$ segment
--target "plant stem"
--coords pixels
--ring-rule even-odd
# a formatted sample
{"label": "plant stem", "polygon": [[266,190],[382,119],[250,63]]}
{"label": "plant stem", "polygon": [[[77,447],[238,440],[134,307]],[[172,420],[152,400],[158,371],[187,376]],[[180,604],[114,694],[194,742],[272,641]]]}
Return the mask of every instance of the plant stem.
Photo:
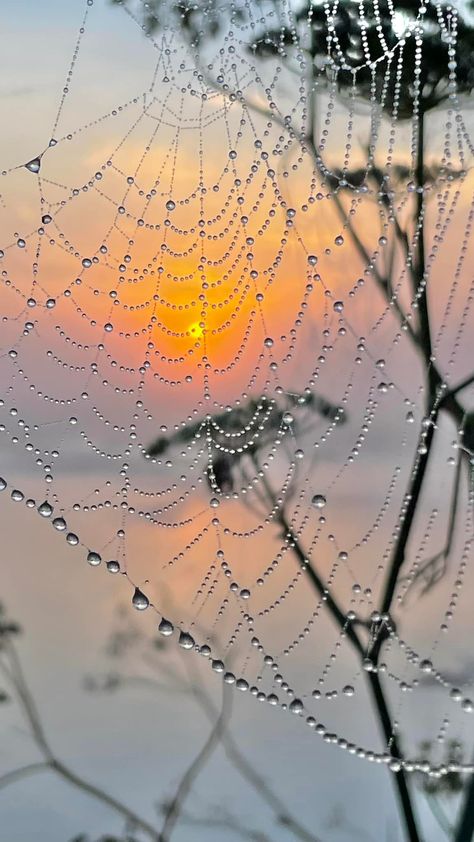
{"label": "plant stem", "polygon": [[42,763],[30,764],[5,775],[0,780],[0,786],[6,786],[13,783],[22,777],[49,769],[69,783],[107,806],[132,826],[140,830],[152,840],[158,842],[159,838],[157,830],[149,823],[121,802],[99,787],[89,782],[74,772],[55,756],[46,736],[34,701],[25,679],[19,658],[12,640],[5,639],[4,645],[9,657],[10,669],[0,662],[3,672],[9,679],[19,699],[36,744],[45,759]]}
{"label": "plant stem", "polygon": [[[312,586],[324,601],[330,613],[338,626],[347,636],[357,653],[361,660],[365,655],[365,650],[351,623],[347,622],[347,617],[332,595],[321,577],[309,560],[289,524],[282,509],[279,515],[279,521],[291,543],[290,545],[309,579]],[[364,671],[373,699],[387,747],[395,758],[403,760],[403,756],[397,739],[394,735],[391,718],[388,706],[378,673]],[[418,830],[405,771],[402,767],[399,771],[393,774],[409,842],[421,842]],[[270,500],[275,504],[275,496],[269,483],[264,475],[262,481]],[[257,473],[261,476],[257,459],[253,454],[254,465]]]}
{"label": "plant stem", "polygon": [[457,827],[454,836],[454,842],[471,842],[474,838],[474,774],[472,774],[464,791],[464,795],[459,817],[457,823]]}
{"label": "plant stem", "polygon": [[174,796],[166,807],[164,821],[160,832],[157,837],[159,842],[169,842],[179,817],[184,802],[190,791],[195,780],[217,746],[225,729],[227,720],[229,716],[231,707],[231,697],[228,686],[223,682],[222,709],[203,746],[184,774],[177,787]]}

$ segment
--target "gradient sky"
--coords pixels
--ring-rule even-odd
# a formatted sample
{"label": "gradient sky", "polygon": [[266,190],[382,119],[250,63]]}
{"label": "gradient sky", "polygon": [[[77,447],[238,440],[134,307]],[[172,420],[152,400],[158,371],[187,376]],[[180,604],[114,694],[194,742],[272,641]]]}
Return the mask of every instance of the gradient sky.
{"label": "gradient sky", "polygon": [[[126,620],[151,636],[155,631],[154,616],[131,614],[129,582],[86,565],[80,551],[67,547],[47,522],[3,497],[0,506],[2,601],[25,630],[19,647],[28,679],[55,749],[70,765],[152,819],[154,801],[169,795],[207,734],[207,724],[190,697],[135,688],[111,696],[86,693],[83,676],[110,668],[105,646],[121,605],[127,605]],[[329,202],[302,211],[310,169],[305,165],[283,182],[286,201],[297,206],[298,234],[320,257],[318,269],[332,297],[324,296],[322,285],[312,297],[292,362],[283,364],[307,279],[305,252],[293,231],[264,303],[265,329],[274,339],[286,388],[303,388],[329,324],[333,340],[338,322],[329,305],[339,297],[347,301],[348,336],[336,341],[331,365],[322,368],[317,389],[337,403],[351,374],[358,337],[369,336],[372,357],[356,368],[348,422],[328,442],[304,493],[330,486],[359,433],[374,372],[373,362],[391,347],[386,369],[421,414],[419,362],[405,342],[392,349],[396,321],[385,317],[376,333],[369,333],[385,306],[369,281],[353,300],[347,298],[362,267],[348,240],[339,249],[333,246],[341,227]],[[41,257],[40,294],[59,296],[52,314],[43,311],[37,338],[21,345],[22,364],[35,386],[76,400],[74,409],[58,409],[31,397],[27,387],[10,380],[15,369],[6,355],[1,358],[0,379],[13,386],[22,412],[31,421],[60,423],[39,429],[42,446],[63,448],[53,488],[68,506],[111,477],[65,420],[74,411],[83,430],[102,448],[112,448],[111,433],[91,417],[92,402],[120,425],[129,423],[134,400],[106,396],[99,383],[90,385],[90,402],[82,410],[78,391],[83,378],[59,372],[43,354],[46,346],[71,361],[90,358],[64,342],[54,325],[84,345],[101,341],[103,323],[113,314],[114,332],[107,341],[107,351],[127,366],[141,364],[146,340],[122,335],[146,326],[148,315],[112,307],[108,292],[116,275],[116,264],[93,266],[75,300],[98,321],[91,326],[61,293],[78,271],[78,257],[45,241]],[[361,838],[395,842],[401,838],[390,779],[379,767],[353,758],[313,737],[298,719],[238,695],[231,729],[243,751],[299,816],[324,842]],[[1,167],[9,173],[2,180],[1,233],[5,245],[37,228],[41,208],[36,179],[21,166],[47,147],[84,7],[83,1],[33,3],[4,1],[1,12],[4,68],[0,88],[4,125],[0,142]],[[121,10],[95,0],[58,129],[58,139],[146,90],[157,59],[152,46]],[[376,417],[362,459],[335,484],[328,517],[340,547],[351,547],[374,524],[396,464],[407,478],[418,429],[407,430],[401,392],[394,390]],[[0,792],[0,818],[7,842],[63,842],[79,832],[119,832],[120,826],[109,811],[48,775],[31,778]],[[163,566],[196,533],[199,520],[179,530],[157,530],[136,519],[127,533],[128,571],[156,601],[170,604],[181,622],[193,620],[192,598],[216,548],[213,538],[171,571]],[[125,175],[134,169],[147,141],[140,126],[113,157],[120,174],[107,171],[100,185],[112,201],[84,192],[62,211],[61,225],[80,256],[95,253],[115,217]],[[47,152],[41,167],[51,202],[57,202],[73,188],[82,186],[108,158],[132,122],[129,109]],[[159,371],[192,372],[193,382],[176,389],[151,382],[147,392],[154,418],[139,420],[139,439],[147,444],[158,434],[157,423],[170,426],[183,418],[202,398],[201,344],[194,335],[170,336],[156,329],[156,347],[164,357],[194,350],[184,366],[168,366],[157,357]],[[289,839],[251,789],[242,782],[219,750],[199,780],[188,806],[202,814],[219,802],[253,827],[265,829],[275,842]],[[393,699],[411,755],[421,740],[434,734],[447,710],[454,716],[450,734],[469,743],[473,727],[437,689],[424,688],[409,696],[396,692]],[[355,677],[357,698],[322,704],[321,720],[355,740],[378,748],[378,738],[357,665],[346,652],[337,662],[335,686]],[[447,466],[454,433],[448,422],[439,429],[439,456],[431,465],[415,547],[419,547],[432,508],[439,508],[426,551],[439,548],[453,469]],[[435,324],[443,318],[472,192],[471,174],[463,184],[443,248],[430,277]],[[403,635],[422,651],[428,651],[448,601],[455,567],[446,583],[420,603],[412,599],[403,615]],[[453,631],[439,646],[437,657],[444,671],[466,671],[471,682],[472,613],[468,596],[473,584],[471,570],[466,578]],[[308,692],[338,638],[325,620],[285,665],[293,680]],[[15,705],[1,708],[0,772],[6,772],[37,757]],[[283,648],[314,610],[313,597],[300,584],[281,611],[282,623],[261,625],[267,646]],[[229,554],[242,583],[252,582],[278,548],[272,533],[248,544],[229,540]],[[259,323],[246,342],[242,365],[230,377],[213,378],[214,398],[222,403],[232,402],[250,378],[265,335]],[[183,306],[199,294],[200,281],[193,257],[167,260],[168,277],[160,288],[164,298]],[[223,103],[210,103],[204,159],[208,184],[218,178],[229,149],[224,124],[210,119]],[[24,453],[2,445],[0,471],[36,497],[45,486]],[[210,339],[208,349],[215,367],[225,367],[242,338],[243,328],[255,305],[246,301],[235,324]],[[397,514],[393,511],[368,547],[356,550],[351,561],[360,580],[371,581]],[[172,193],[182,197],[196,183],[199,158],[192,133],[181,141]],[[134,481],[147,491],[162,489],[184,469],[179,460],[168,470],[151,466],[135,453],[130,458]],[[2,350],[17,339],[27,313],[10,286],[0,288],[2,314],[15,317],[2,328]],[[439,345],[439,355],[446,363],[471,280],[464,268]],[[29,296],[34,237],[23,251],[7,252],[9,277]],[[255,264],[263,271],[279,247],[285,220],[280,212],[255,248]],[[117,526],[117,519],[77,515],[74,522],[86,530],[89,546],[105,545]],[[165,125],[140,176],[149,185],[165,160],[173,134]],[[198,307],[176,313],[163,307],[159,318],[174,334],[188,331],[199,322]],[[450,375],[452,382],[465,375],[474,349],[474,331],[465,330]],[[222,832],[181,825],[176,832],[176,842],[228,839]],[[144,266],[156,251],[154,236],[147,229],[134,245],[133,265]],[[279,595],[295,571],[292,559],[278,573],[256,610]],[[379,233],[376,213],[366,206],[358,215],[366,242],[375,247]],[[223,522],[246,529],[252,515],[232,501],[221,508]],[[130,307],[149,297],[155,280],[125,288],[120,301]],[[240,145],[238,165],[245,172],[255,155],[248,126]],[[179,509],[179,517],[193,516],[207,501],[207,491],[197,493]],[[347,118],[339,109],[330,151],[338,159]],[[427,840],[442,839],[439,830],[420,797]],[[172,221],[184,228],[195,218],[195,205],[179,207]],[[334,559],[334,548],[326,543],[318,560],[326,576]],[[165,199],[157,198],[153,218],[162,238]],[[252,223],[260,226],[273,197],[268,190]],[[159,186],[164,198],[171,187],[171,170],[165,163]],[[122,239],[114,232],[108,251],[121,262]],[[231,306],[208,316],[211,330],[233,311]],[[220,682],[205,671],[202,680],[218,700]],[[442,147],[441,119],[432,126],[434,152]],[[350,599],[351,577],[345,573],[340,582],[344,599]],[[287,79],[281,90],[282,110],[291,100]],[[406,161],[408,133],[400,133],[400,154]],[[227,128],[236,136],[239,118],[231,113]],[[171,646],[168,661],[180,664],[183,657]],[[177,291],[173,273],[190,276]],[[267,144],[278,143],[280,129],[272,129]],[[367,116],[359,117],[360,135],[367,131]],[[276,460],[275,481],[282,477],[283,462]],[[221,197],[206,199],[209,214]],[[215,268],[207,280],[220,280],[221,269]],[[436,214],[433,208],[428,217],[431,235]],[[126,206],[138,212],[138,196]],[[314,520],[303,536],[310,543]],[[461,525],[466,519],[465,484]],[[460,556],[461,531],[453,555]],[[404,483],[394,493],[399,505]],[[219,302],[219,289],[207,299]],[[310,449],[314,432],[303,443]]]}

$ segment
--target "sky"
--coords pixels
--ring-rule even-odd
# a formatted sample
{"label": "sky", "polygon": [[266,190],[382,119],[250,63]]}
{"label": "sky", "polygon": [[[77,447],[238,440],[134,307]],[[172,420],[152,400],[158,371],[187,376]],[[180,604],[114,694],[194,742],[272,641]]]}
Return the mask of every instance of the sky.
{"label": "sky", "polygon": [[[354,581],[380,588],[380,559],[391,538],[411,464],[422,414],[421,365],[370,279],[357,286],[363,267],[329,200],[315,198],[309,163],[261,118],[229,108],[224,98],[213,94],[205,105],[183,86],[196,84],[174,40],[165,71],[157,60],[158,50],[121,9],[97,1],[91,6],[70,82],[65,83],[86,6],[82,1],[63,4],[46,0],[40,10],[30,2],[2,3],[4,73],[0,85],[4,125],[0,145],[2,164],[0,221],[5,270],[0,288],[2,321],[0,377],[3,387],[1,473],[10,483],[0,502],[2,602],[24,630],[18,645],[27,678],[55,751],[73,768],[152,820],[156,801],[168,797],[207,736],[208,724],[190,695],[136,685],[113,694],[87,692],[84,677],[121,669],[140,675],[148,669],[133,653],[121,664],[106,652],[112,630],[132,626],[148,642],[156,638],[156,614],[131,608],[131,584],[140,586],[161,610],[197,632],[214,624],[225,643],[243,615],[222,575],[210,597],[195,602],[223,539],[235,579],[252,590],[249,610],[257,613],[261,639],[308,701],[317,676],[327,669],[329,687],[355,682],[355,699],[321,700],[321,720],[338,733],[377,749],[381,746],[358,664],[344,646],[330,672],[330,652],[339,650],[337,633],[323,613],[288,659],[282,652],[311,619],[315,602],[288,553],[262,589],[255,584],[281,545],[272,528],[244,540],[224,530],[245,531],[260,523],[260,514],[231,499],[219,505],[219,531],[210,522],[203,460],[173,455],[153,465],[139,452],[159,434],[169,434],[185,417],[202,418],[208,407],[224,406],[277,382],[290,391],[302,391],[314,371],[312,387],[337,404],[347,393],[348,421],[330,430],[320,418],[289,448],[304,447],[297,512],[306,517],[301,539],[310,546],[318,527],[310,497],[323,488],[328,497],[327,519],[314,555],[326,578],[336,562],[338,594],[349,604]],[[402,839],[389,773],[309,735],[301,719],[237,693],[230,729],[243,753],[320,840]],[[468,311],[470,242],[458,263],[469,218],[472,174],[429,205],[426,229],[442,238],[429,278],[437,355],[452,384],[468,374],[474,334]],[[84,831],[93,839],[122,828],[112,812],[47,773],[0,790],[0,818],[7,842],[63,842]],[[421,652],[434,652],[443,673],[461,672],[472,685],[470,592],[473,572],[468,567],[449,636],[438,635],[470,524],[465,477],[450,575],[429,597],[409,600],[399,619],[404,637]],[[254,791],[242,781],[219,747],[190,796],[189,811],[206,816],[219,804],[278,842],[289,838]],[[449,735],[472,744],[472,722],[436,687],[401,693],[397,676],[390,697],[411,755],[450,716]],[[455,470],[449,462],[456,433],[450,421],[442,421],[409,560],[424,558],[442,545]],[[38,755],[16,704],[1,706],[0,774],[36,760]],[[69,547],[48,520],[9,499],[14,486],[40,501],[46,495],[81,538],[79,547]],[[377,209],[363,199],[354,208],[365,243],[382,250]],[[86,550],[98,548],[105,558],[122,553],[129,579],[86,564]],[[338,104],[328,146],[331,159],[341,159],[348,115]],[[232,834],[179,823],[175,842],[230,839]],[[234,655],[236,667],[256,676],[259,660],[242,634]],[[116,534],[124,519],[118,504],[128,474],[130,503],[144,515],[127,518],[126,543]],[[421,795],[416,802],[429,840],[443,837]],[[255,144],[262,136],[276,170],[277,198]],[[186,671],[186,659],[199,657],[167,644],[163,662]],[[294,106],[292,80],[285,77],[276,88],[282,113]],[[443,148],[443,120],[434,118],[429,142],[434,156]],[[200,664],[203,685],[217,702],[221,680]],[[287,462],[279,449],[269,476],[281,485]],[[163,73],[176,74],[184,88],[168,95]],[[24,422],[28,424],[39,453],[25,451]],[[410,134],[399,132],[397,152],[406,160]],[[23,165],[41,155],[40,178]],[[209,235],[200,254],[198,217]],[[357,115],[359,136],[368,130],[368,116]],[[48,488],[45,465],[54,460],[54,482]],[[344,547],[351,556],[346,570],[336,559]],[[361,457],[347,460],[362,435]],[[94,254],[99,261],[85,270],[81,260]],[[308,268],[307,254],[318,254],[317,269]],[[390,667],[407,670],[396,651]],[[382,378],[395,385],[386,392],[376,388]],[[265,610],[285,593],[279,611]],[[294,208],[295,224],[287,228],[288,208]],[[167,488],[184,495],[177,506]],[[410,406],[418,423],[405,423]],[[148,111],[143,117],[143,94],[148,91]],[[361,615],[374,605],[357,602]],[[101,376],[89,375],[94,359]]]}

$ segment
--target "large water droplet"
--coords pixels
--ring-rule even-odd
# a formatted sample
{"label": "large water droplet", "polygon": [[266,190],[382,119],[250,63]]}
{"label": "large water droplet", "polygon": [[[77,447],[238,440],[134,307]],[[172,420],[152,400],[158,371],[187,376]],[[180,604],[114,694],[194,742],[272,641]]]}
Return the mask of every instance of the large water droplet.
{"label": "large water droplet", "polygon": [[178,642],[181,647],[188,650],[193,648],[195,644],[193,637],[187,632],[181,631]]}
{"label": "large water droplet", "polygon": [[173,635],[174,628],[173,624],[168,620],[163,617],[160,622],[158,627],[158,631],[165,637]]}
{"label": "large water droplet", "polygon": [[136,587],[132,599],[132,605],[138,610],[145,610],[149,605],[149,599],[140,589]]}
{"label": "large water droplet", "polygon": [[67,527],[66,520],[62,517],[56,517],[52,522],[52,526],[59,531],[64,531]]}
{"label": "large water droplet", "polygon": [[120,570],[120,566],[118,561],[116,560],[109,560],[106,564],[107,570],[112,573],[118,573]]}
{"label": "large water droplet", "polygon": [[49,502],[48,501],[44,501],[43,503],[38,506],[38,512],[44,517],[50,517],[53,512],[53,508]]}
{"label": "large water droplet", "polygon": [[303,704],[301,700],[297,698],[294,698],[289,707],[289,711],[295,714],[299,714],[303,712],[304,708]]}
{"label": "large water droplet", "polygon": [[325,496],[321,494],[315,494],[312,498],[312,504],[315,508],[322,509],[326,506],[327,501]]}
{"label": "large water droplet", "polygon": [[41,165],[41,158],[39,157],[34,157],[36,158],[32,159],[24,165],[26,169],[35,174],[39,173]]}
{"label": "large water droplet", "polygon": [[89,551],[87,558],[88,563],[92,566],[98,566],[101,562],[101,557],[97,552],[93,551]]}

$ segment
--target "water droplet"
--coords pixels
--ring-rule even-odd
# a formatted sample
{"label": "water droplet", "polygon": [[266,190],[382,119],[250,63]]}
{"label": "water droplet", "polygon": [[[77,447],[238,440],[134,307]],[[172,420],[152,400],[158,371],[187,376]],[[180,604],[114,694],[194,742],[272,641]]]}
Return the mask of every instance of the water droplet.
{"label": "water droplet", "polygon": [[87,560],[90,565],[93,566],[98,566],[101,562],[101,557],[98,553],[93,551],[89,551],[87,556]]}
{"label": "water droplet", "polygon": [[59,531],[64,531],[67,527],[66,520],[62,517],[56,517],[52,522],[53,527]]}
{"label": "water droplet", "polygon": [[44,501],[43,503],[39,505],[38,510],[39,513],[44,517],[50,517],[53,512],[53,508],[49,502],[48,501]]}
{"label": "water droplet", "polygon": [[327,501],[325,496],[321,494],[315,494],[312,498],[312,504],[315,508],[322,509],[326,506]]}
{"label": "water droplet", "polygon": [[243,599],[249,599],[251,595],[250,590],[243,588],[240,592],[240,597]]}
{"label": "water droplet", "polygon": [[6,489],[7,485],[7,483],[5,479],[1,477],[0,478],[0,491],[2,491]]}
{"label": "water droplet", "polygon": [[210,499],[210,504],[209,502],[210,507],[214,508],[218,508],[220,504],[220,503],[219,499],[216,497],[214,497]]}
{"label": "water droplet", "polygon": [[301,700],[297,698],[294,698],[289,707],[289,711],[295,714],[300,714],[303,712],[304,708],[303,704]]}
{"label": "water droplet", "polygon": [[288,426],[289,426],[294,423],[294,418],[292,414],[287,411],[283,413],[282,419],[284,424]]}
{"label": "water droplet", "polygon": [[46,301],[46,308],[49,309],[53,309],[56,305],[56,300],[53,298],[48,298]]}
{"label": "water droplet", "polygon": [[170,212],[174,210],[176,206],[175,202],[171,199],[169,199],[166,203],[166,210]]}
{"label": "water droplet", "polygon": [[310,255],[309,255],[307,259],[308,263],[312,266],[314,266],[317,264],[318,260],[317,256],[312,254]]}
{"label": "water droplet", "polygon": [[341,235],[337,235],[334,241],[337,246],[342,246],[344,243],[344,237]]}
{"label": "water droplet", "polygon": [[148,608],[149,604],[149,599],[140,589],[136,587],[132,599],[132,605],[138,610],[144,610]]}
{"label": "water droplet", "polygon": [[68,532],[66,536],[66,540],[69,545],[74,546],[78,545],[79,544],[79,540],[78,536],[74,533],[70,532]]}
{"label": "water droplet", "polygon": [[342,301],[338,300],[333,303],[333,310],[338,313],[342,313],[344,309],[344,304]]}
{"label": "water droplet", "polygon": [[111,573],[116,573],[120,572],[120,566],[118,561],[116,560],[109,560],[106,564],[107,570]]}
{"label": "water droplet", "polygon": [[414,415],[412,411],[408,411],[406,415],[406,422],[409,423],[414,423]]}
{"label": "water droplet", "polygon": [[104,326],[104,330],[107,332],[112,332],[113,330],[113,325],[110,323],[106,323]]}
{"label": "water droplet", "polygon": [[195,644],[193,637],[187,632],[181,631],[178,642],[181,647],[188,650],[193,648]]}
{"label": "water droplet", "polygon": [[42,216],[41,221],[42,219],[42,224],[45,225],[49,224],[52,220],[52,219],[51,215],[47,214],[46,214]]}
{"label": "water droplet", "polygon": [[163,617],[160,622],[158,627],[158,631],[165,637],[173,635],[174,628],[173,624],[168,620]]}
{"label": "water droplet", "polygon": [[28,162],[24,165],[26,169],[35,174],[39,173],[41,165],[41,161],[40,157],[36,157]]}
{"label": "water droplet", "polygon": [[24,494],[18,489],[13,489],[11,493],[11,499],[15,502],[22,502],[24,498]]}
{"label": "water droplet", "polygon": [[82,261],[82,266],[85,268],[89,268],[92,266],[92,262],[90,258],[83,258]]}
{"label": "water droplet", "polygon": [[351,685],[345,685],[343,688],[343,694],[349,697],[353,696],[355,691],[354,692],[354,687]]}

